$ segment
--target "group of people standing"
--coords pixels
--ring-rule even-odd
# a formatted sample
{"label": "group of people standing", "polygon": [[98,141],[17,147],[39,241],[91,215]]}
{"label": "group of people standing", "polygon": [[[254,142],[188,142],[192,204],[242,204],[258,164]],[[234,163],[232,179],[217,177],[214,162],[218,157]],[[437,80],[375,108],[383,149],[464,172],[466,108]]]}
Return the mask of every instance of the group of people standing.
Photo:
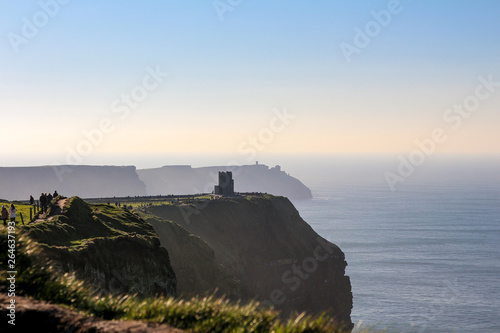
{"label": "group of people standing", "polygon": [[[48,206],[54,198],[55,198],[59,195],[56,190],[53,195],[49,193],[41,193],[40,197],[39,198],[40,208],[43,213],[47,212],[48,208]],[[31,195],[30,197],[30,204],[33,205],[34,205],[34,199]]]}
{"label": "group of people standing", "polygon": [[15,223],[16,215],[16,209],[14,205],[15,204],[11,204],[8,211],[4,204],[3,206],[2,204],[1,213],[1,218],[3,221],[4,226],[7,226],[7,220],[9,217],[10,215],[10,221]]}
{"label": "group of people standing", "polygon": [[[45,193],[40,194],[40,199],[39,197],[40,203],[40,210],[43,212],[41,213],[46,213],[48,209],[49,205],[52,201],[52,199],[56,198],[59,194],[58,195],[57,191],[54,191],[54,195]],[[35,199],[30,194],[30,205],[34,205],[35,203]]]}
{"label": "group of people standing", "polygon": [[[0,217],[3,221],[4,226],[7,226],[7,221],[10,216],[10,221],[15,223],[16,216],[17,214],[17,210],[13,202],[8,209],[3,204],[0,213]],[[40,210],[44,213],[48,211],[48,206],[54,198],[60,195],[55,190],[54,194],[46,193],[41,193],[39,200]],[[35,200],[31,194],[30,196],[29,202],[33,207],[35,204]]]}

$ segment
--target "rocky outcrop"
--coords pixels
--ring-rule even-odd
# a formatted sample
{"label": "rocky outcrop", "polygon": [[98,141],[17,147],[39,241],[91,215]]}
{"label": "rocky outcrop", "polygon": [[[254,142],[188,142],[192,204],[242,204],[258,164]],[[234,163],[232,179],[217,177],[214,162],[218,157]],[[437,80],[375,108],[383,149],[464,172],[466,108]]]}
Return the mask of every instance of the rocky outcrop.
{"label": "rocky outcrop", "polygon": [[269,193],[274,195],[285,196],[291,199],[306,199],[313,198],[310,189],[297,179],[289,175],[278,166],[271,168],[265,165],[261,164],[257,165],[229,166],[221,166],[194,168],[190,166],[165,166],[161,168],[137,170],[139,177],[147,186],[148,195],[187,194],[210,193],[214,190],[214,186],[218,183],[218,171],[232,171],[235,182],[235,191],[240,192],[256,192]]}
{"label": "rocky outcrop", "polygon": [[41,166],[39,167],[6,167],[0,168],[0,179],[2,179],[2,186],[0,189],[0,198],[14,200],[28,200],[30,194],[37,199],[41,192],[52,192],[56,190],[61,194],[68,196],[77,196],[85,198],[122,196],[136,196],[146,195],[146,185],[138,179],[135,166]]}
{"label": "rocky outcrop", "polygon": [[174,271],[171,267],[168,253],[160,244],[159,240],[152,226],[134,214],[125,209],[104,205],[90,206],[78,197],[72,197],[59,215],[52,217],[50,221],[42,221],[26,226],[25,231],[29,237],[39,243],[43,254],[53,261],[57,269],[63,272],[73,274],[78,278],[85,281],[98,290],[118,294],[137,294],[141,296],[152,296],[157,295],[176,296],[176,279]]}
{"label": "rocky outcrop", "polygon": [[[301,217],[289,200],[283,197],[267,196],[253,196],[223,200],[200,201],[192,205],[169,205],[148,207],[147,212],[164,220],[172,220],[193,235],[198,236],[213,252],[216,263],[239,282],[239,297],[244,301],[255,299],[273,306],[285,315],[296,311],[314,314],[326,312],[334,317],[339,322],[351,325],[350,314],[352,307],[352,295],[349,277],[345,275],[346,262],[343,252],[335,245],[320,237]],[[206,289],[225,288],[225,279],[200,280],[191,278],[190,270],[196,271],[198,276],[204,274],[198,265],[199,254],[195,249],[187,253],[182,252],[183,247],[175,250],[171,243],[176,241],[172,238],[169,224],[160,221],[156,223],[152,222],[163,246],[167,247],[172,258],[172,262],[182,261],[188,269],[176,272],[179,280],[191,279],[189,284],[185,284],[179,289],[180,293]]]}

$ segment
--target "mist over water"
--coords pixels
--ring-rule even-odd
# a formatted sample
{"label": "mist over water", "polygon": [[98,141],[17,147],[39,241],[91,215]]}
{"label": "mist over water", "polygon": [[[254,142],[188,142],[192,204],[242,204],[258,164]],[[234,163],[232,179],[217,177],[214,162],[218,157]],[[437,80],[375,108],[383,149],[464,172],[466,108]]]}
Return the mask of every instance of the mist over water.
{"label": "mist over water", "polygon": [[339,246],[344,251],[348,263],[347,274],[351,277],[354,299],[352,318],[355,323],[362,321],[362,327],[389,328],[389,332],[500,332],[500,324],[497,319],[500,312],[500,205],[500,184],[498,159],[480,159],[472,160],[455,158],[435,161],[416,169],[414,175],[391,191],[382,177],[389,162],[380,160],[367,164],[362,159],[339,162],[336,167],[318,169],[306,182],[313,191],[314,200],[294,202],[302,217],[321,235]]}

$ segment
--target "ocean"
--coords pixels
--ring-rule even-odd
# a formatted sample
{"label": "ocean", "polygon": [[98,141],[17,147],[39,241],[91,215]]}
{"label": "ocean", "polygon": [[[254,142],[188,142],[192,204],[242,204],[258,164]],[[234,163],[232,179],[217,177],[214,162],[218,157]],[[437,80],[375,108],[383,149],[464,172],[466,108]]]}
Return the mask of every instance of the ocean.
{"label": "ocean", "polygon": [[348,265],[346,273],[351,279],[354,300],[352,319],[356,326],[363,328],[387,329],[387,332],[500,332],[500,184],[497,180],[489,181],[482,176],[473,181],[458,182],[452,177],[431,177],[401,184],[393,192],[385,182],[363,181],[358,178],[354,181],[332,177],[333,180],[311,181],[307,184],[312,190],[314,199],[293,202],[303,218],[320,235],[339,246],[345,254]]}

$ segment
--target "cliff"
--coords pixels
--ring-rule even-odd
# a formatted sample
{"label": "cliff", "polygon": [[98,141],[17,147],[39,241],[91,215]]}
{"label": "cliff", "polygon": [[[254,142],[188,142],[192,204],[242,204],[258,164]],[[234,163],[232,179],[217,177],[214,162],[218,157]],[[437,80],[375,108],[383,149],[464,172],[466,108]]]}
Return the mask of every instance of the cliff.
{"label": "cliff", "polygon": [[[147,328],[170,329],[161,325],[168,324],[178,328],[202,332],[248,331],[271,332],[349,332],[352,327],[350,316],[352,297],[349,277],[345,276],[345,260],[341,249],[319,237],[304,221],[287,198],[255,195],[221,200],[209,200],[201,196],[187,205],[188,200],[157,206],[138,207],[135,211],[106,205],[90,205],[77,197],[66,199],[58,198],[58,205],[52,208],[48,218],[42,218],[21,228],[16,252],[17,296],[28,295],[54,303],[49,305],[17,298],[18,321],[31,329],[30,322],[36,320],[38,332],[53,331],[55,327],[73,327],[77,330],[115,331],[145,327],[144,322],[107,322],[99,319],[147,320]],[[61,304],[96,317],[86,317],[58,308],[55,304]],[[284,320],[289,314],[302,311],[315,315],[324,312],[332,316],[317,318],[295,314]],[[0,243],[6,249],[8,240],[6,230],[0,230]],[[226,295],[233,303],[206,294]],[[6,281],[6,271],[0,269],[1,281]],[[0,255],[0,261],[7,261],[7,251]],[[282,312],[269,311],[268,304]],[[254,299],[261,300],[261,305],[252,302],[244,304]],[[0,282],[0,292],[8,287]],[[169,296],[181,295],[177,300]]]}
{"label": "cliff", "polygon": [[165,166],[161,168],[149,169],[141,169],[137,170],[139,177],[146,185],[148,195],[187,194],[211,193],[218,182],[218,171],[232,171],[235,182],[235,191],[240,192],[259,192],[288,197],[291,199],[306,199],[313,198],[310,189],[297,179],[289,175],[278,166],[271,168],[265,165],[246,165],[242,166],[220,166],[193,168],[190,166]]}
{"label": "cliff", "polygon": [[[227,290],[226,281],[237,281],[239,289],[229,288],[237,292],[236,296],[245,301],[256,299],[279,310],[285,315],[297,311],[304,311],[314,314],[325,312],[333,316],[337,321],[351,325],[350,314],[352,307],[352,295],[349,277],[345,275],[346,260],[343,253],[337,246],[320,237],[301,217],[289,200],[285,198],[267,195],[223,200],[199,201],[191,205],[168,205],[148,207],[149,221],[158,233],[161,244],[167,248],[179,281],[189,281],[189,283],[179,283],[177,291],[181,294],[189,294],[218,289]],[[195,242],[189,242],[187,235],[182,236],[192,245],[180,246],[176,244],[172,229],[173,223],[187,230]],[[211,257],[206,263],[214,268],[207,279],[198,263],[205,257]],[[194,245],[202,241],[204,245]],[[228,274],[234,278],[228,280]]]}
{"label": "cliff", "polygon": [[162,246],[166,248],[169,253],[172,267],[178,277],[177,282],[177,292],[180,297],[188,298],[198,296],[204,296],[215,295],[221,297],[227,297],[235,301],[241,299],[241,290],[240,283],[226,267],[216,261],[214,250],[203,240],[198,236],[192,234],[175,222],[164,220],[157,216],[149,214],[139,213],[149,223],[153,225],[161,241]]}
{"label": "cliff", "polygon": [[2,185],[0,189],[0,198],[14,200],[28,200],[29,195],[33,195],[37,200],[41,192],[52,192],[56,190],[61,194],[68,196],[78,195],[85,198],[102,197],[125,196],[139,196],[146,195],[146,186],[139,179],[134,166],[42,166],[38,167],[0,167],[0,178],[2,181]]}
{"label": "cliff", "polygon": [[65,201],[61,213],[46,220],[41,220],[25,227],[24,232],[29,238],[39,243],[44,255],[53,261],[58,271],[74,274],[77,278],[87,282],[95,289],[114,294],[137,294],[141,296],[151,296],[155,295],[176,296],[176,279],[175,274],[171,267],[168,252],[160,244],[159,240],[152,226],[134,214],[125,209],[104,205],[96,205],[90,206],[77,196]]}

